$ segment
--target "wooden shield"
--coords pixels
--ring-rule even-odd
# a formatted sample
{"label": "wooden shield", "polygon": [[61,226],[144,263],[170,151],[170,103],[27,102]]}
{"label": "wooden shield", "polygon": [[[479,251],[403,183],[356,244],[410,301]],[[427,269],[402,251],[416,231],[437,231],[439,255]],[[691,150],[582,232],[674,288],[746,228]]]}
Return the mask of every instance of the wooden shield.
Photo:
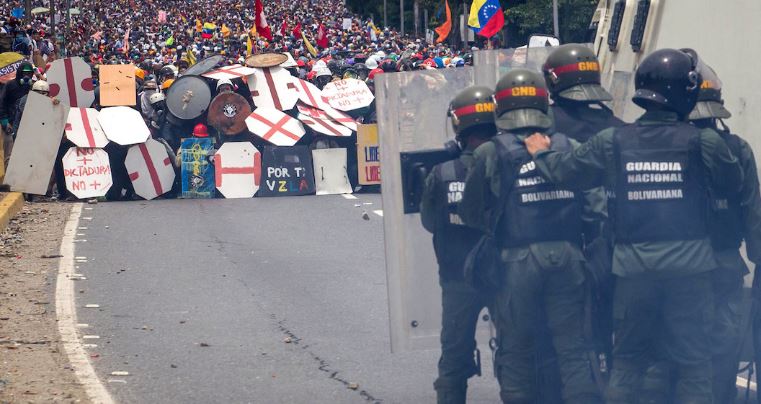
{"label": "wooden shield", "polygon": [[252,55],[246,58],[245,62],[247,66],[255,68],[264,68],[277,66],[288,60],[288,57],[283,54],[277,53],[267,53],[263,54]]}
{"label": "wooden shield", "polygon": [[208,114],[208,123],[225,135],[235,135],[244,131],[247,127],[245,121],[252,111],[246,99],[242,96],[236,93],[231,92],[217,95],[212,101],[209,107]]}
{"label": "wooden shield", "polygon": [[101,65],[99,69],[100,89],[100,106],[132,106],[136,104],[135,66],[131,64],[126,65]]}
{"label": "wooden shield", "polygon": [[69,107],[62,102],[56,105],[46,96],[33,92],[29,92],[26,104],[19,127],[4,181],[11,186],[11,190],[41,195],[46,193],[65,125]]}

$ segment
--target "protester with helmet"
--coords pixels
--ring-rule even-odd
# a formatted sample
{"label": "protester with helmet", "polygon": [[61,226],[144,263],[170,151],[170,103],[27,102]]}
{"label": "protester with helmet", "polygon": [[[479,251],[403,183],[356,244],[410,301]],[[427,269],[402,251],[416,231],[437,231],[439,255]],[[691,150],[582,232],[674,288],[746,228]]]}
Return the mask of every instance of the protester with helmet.
{"label": "protester with helmet", "polygon": [[231,80],[230,80],[226,78],[218,80],[216,87],[217,94],[225,93],[229,92],[233,92],[235,88]]}
{"label": "protester with helmet", "polygon": [[439,281],[442,291],[442,310],[441,357],[438,363],[438,377],[434,383],[438,404],[466,403],[467,379],[480,373],[480,362],[476,347],[475,332],[480,312],[490,304],[490,296],[466,282],[464,278],[464,266],[467,255],[480,238],[481,234],[478,230],[464,226],[456,211],[461,199],[466,176],[473,162],[473,150],[495,135],[493,91],[485,87],[472,86],[462,91],[451,100],[449,113],[459,146],[462,151],[458,158],[445,162],[434,167],[426,179],[420,207],[423,226],[433,234],[433,244],[439,266]]}
{"label": "protester with helmet", "polygon": [[747,256],[756,266],[761,260],[761,202],[756,161],[750,145],[740,137],[732,133],[722,120],[731,118],[731,113],[725,108],[722,96],[722,82],[712,68],[701,61],[700,69],[703,80],[695,107],[688,118],[696,127],[713,129],[724,139],[733,155],[738,158],[744,174],[743,186],[739,193],[731,194],[713,191],[711,195],[711,214],[708,221],[711,241],[719,268],[712,273],[715,296],[715,321],[712,331],[711,345],[713,350],[713,387],[714,403],[733,403],[736,398],[736,378],[738,370],[740,350],[744,341],[742,322],[742,300],[743,278],[750,272],[739,251],[741,244],[745,239]]}
{"label": "protester with helmet", "polygon": [[662,48],[642,60],[635,74],[635,94],[632,100],[646,111],[635,123],[602,131],[573,152],[562,152],[549,149],[556,142],[538,132],[525,140],[537,166],[547,179],[555,183],[580,189],[604,185],[615,190],[616,196],[612,203],[615,243],[613,255],[613,273],[617,276],[614,297],[615,340],[613,350],[613,365],[607,395],[608,403],[654,402],[712,403],[710,327],[714,310],[711,271],[718,268],[710,240],[707,221],[708,189],[732,193],[740,189],[743,177],[742,168],[720,135],[710,128],[701,129],[685,122],[696,104],[702,82],[696,53]]}
{"label": "protester with helmet", "polygon": [[5,84],[0,101],[0,127],[2,127],[6,135],[12,135],[11,140],[15,138],[15,131],[17,128],[13,123],[17,120],[16,113],[18,109],[18,102],[27,95],[31,88],[34,76],[34,66],[30,63],[25,61],[20,64],[16,73],[15,79]]}
{"label": "protester with helmet", "polygon": [[[495,364],[503,402],[526,404],[546,401],[544,389],[538,388],[537,360],[546,357],[540,329],[546,328],[557,353],[562,387],[562,398],[565,404],[590,404],[603,402],[592,378],[592,370],[587,357],[583,329],[585,290],[584,259],[580,248],[583,237],[583,219],[593,220],[605,212],[600,197],[586,199],[587,195],[554,185],[543,180],[523,143],[527,136],[537,131],[551,132],[554,150],[568,152],[574,148],[575,143],[563,134],[550,131],[553,124],[548,112],[548,94],[543,77],[536,71],[515,68],[500,79],[495,90],[497,137],[475,150],[475,164],[467,179],[459,213],[466,224],[493,236],[501,257],[496,270],[495,287],[499,288],[494,305],[498,338],[498,347]],[[545,318],[544,324],[536,324],[539,318]]]}

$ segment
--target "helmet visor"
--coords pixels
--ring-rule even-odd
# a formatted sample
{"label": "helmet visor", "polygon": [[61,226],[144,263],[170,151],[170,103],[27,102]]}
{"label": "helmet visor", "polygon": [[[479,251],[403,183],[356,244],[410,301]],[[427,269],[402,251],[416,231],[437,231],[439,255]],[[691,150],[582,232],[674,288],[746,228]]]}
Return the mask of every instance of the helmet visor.
{"label": "helmet visor", "polygon": [[505,130],[512,130],[528,128],[547,129],[551,128],[553,124],[552,119],[545,113],[537,109],[529,108],[524,108],[506,112],[496,119],[495,123],[498,128]]}

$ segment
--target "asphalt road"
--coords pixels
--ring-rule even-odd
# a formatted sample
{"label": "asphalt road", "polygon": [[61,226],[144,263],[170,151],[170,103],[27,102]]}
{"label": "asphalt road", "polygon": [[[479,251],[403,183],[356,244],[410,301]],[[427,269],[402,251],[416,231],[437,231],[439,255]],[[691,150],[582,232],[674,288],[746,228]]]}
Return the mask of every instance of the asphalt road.
{"label": "asphalt road", "polygon": [[[97,372],[116,401],[132,403],[364,403],[435,403],[434,383],[438,351],[390,354],[382,217],[372,211],[382,208],[379,195],[360,195],[356,201],[337,196],[317,196],[228,200],[169,200],[86,205],[80,225],[75,255],[87,257],[87,262],[78,262],[76,271],[88,278],[76,284],[79,322],[88,324],[81,333],[100,337],[83,340],[98,346],[88,348]],[[489,367],[491,353],[482,351],[485,376],[471,381],[469,403],[498,403],[498,389]],[[113,371],[128,371],[130,376],[112,376]],[[367,210],[370,220],[362,219],[362,211]],[[98,304],[100,308],[83,308],[87,304]]]}

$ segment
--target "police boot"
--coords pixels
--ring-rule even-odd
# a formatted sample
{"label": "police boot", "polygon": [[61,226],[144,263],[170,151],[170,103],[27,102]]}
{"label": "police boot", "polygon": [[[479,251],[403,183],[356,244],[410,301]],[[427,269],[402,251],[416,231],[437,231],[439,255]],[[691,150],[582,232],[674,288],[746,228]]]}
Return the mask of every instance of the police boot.
{"label": "police boot", "polygon": [[437,404],[465,404],[467,395],[467,388],[463,389],[440,389],[436,390],[437,396]]}

